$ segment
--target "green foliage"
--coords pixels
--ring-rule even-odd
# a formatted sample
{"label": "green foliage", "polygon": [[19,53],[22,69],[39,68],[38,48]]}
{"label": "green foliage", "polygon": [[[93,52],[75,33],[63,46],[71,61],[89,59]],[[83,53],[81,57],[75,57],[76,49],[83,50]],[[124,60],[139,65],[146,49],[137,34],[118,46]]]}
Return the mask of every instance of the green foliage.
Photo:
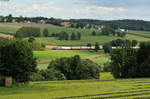
{"label": "green foliage", "polygon": [[99,78],[99,74],[100,70],[98,65],[89,60],[81,60],[79,56],[77,54],[76,56],[69,58],[62,58],[51,61],[51,62],[48,67],[48,69],[55,69],[55,70],[60,72],[65,75],[65,76],[67,79],[68,80],[86,79],[95,79]]}
{"label": "green foliage", "polygon": [[57,80],[66,80],[66,77],[64,76],[65,75],[60,72],[52,68],[49,68],[45,70],[41,70],[40,73],[44,78],[44,81],[48,81]]}
{"label": "green foliage", "polygon": [[18,82],[25,82],[29,80],[29,77],[30,73],[36,71],[36,60],[33,56],[32,48],[31,48],[29,43],[21,40],[14,40],[14,41],[7,43],[4,44],[0,46],[0,75],[7,76],[11,76]]}
{"label": "green foliage", "polygon": [[96,34],[95,30],[94,32],[93,30],[92,35],[95,36]]}
{"label": "green foliage", "polygon": [[41,73],[37,72],[38,73],[35,72],[31,74],[30,77],[30,81],[44,81],[44,78]]}
{"label": "green foliage", "polygon": [[29,37],[28,41],[29,43],[33,43],[36,39],[32,36],[33,37]]}
{"label": "green foliage", "polygon": [[10,40],[6,38],[1,38],[0,36],[0,45],[2,45],[4,43],[8,42]]}
{"label": "green foliage", "polygon": [[112,73],[115,78],[129,78],[133,76],[131,75],[130,75],[129,71],[130,71],[135,67],[137,66],[136,59],[136,50],[126,46],[120,49],[113,50],[113,52],[111,54],[111,58],[112,64],[111,62],[112,68],[111,66],[112,70]]}
{"label": "green foliage", "polygon": [[113,33],[115,32],[112,28],[106,27],[102,29],[101,35],[107,35],[107,36],[111,34],[115,34]]}
{"label": "green foliage", "polygon": [[47,28],[46,27],[43,31],[44,38],[45,37],[49,37],[49,32]]}
{"label": "green foliage", "polygon": [[108,43],[107,43],[103,45],[103,49],[105,53],[111,53],[112,49],[112,46]]}
{"label": "green foliage", "polygon": [[118,32],[116,33],[118,37],[125,37],[126,35],[126,33],[124,32]]}
{"label": "green foliage", "polygon": [[81,61],[81,66],[78,66],[76,69],[76,71],[77,79],[81,80],[79,79],[99,79],[100,77],[100,68],[97,64],[92,61],[88,59],[85,59]]}
{"label": "green foliage", "polygon": [[33,50],[44,50],[45,46],[46,45],[42,43],[37,41],[35,41],[31,43],[30,44]]}
{"label": "green foliage", "polygon": [[96,42],[95,47],[95,51],[98,52],[99,48],[100,50],[98,42]]}
{"label": "green foliage", "polygon": [[[125,46],[129,46],[136,45],[133,43],[135,43],[133,39],[133,41],[129,40],[126,40],[119,39],[111,41],[111,46],[116,47]],[[136,42],[136,44],[137,44],[137,43]]]}
{"label": "green foliage", "polygon": [[59,33],[58,39],[61,40],[68,40],[69,38],[69,36],[67,32],[63,32],[63,31]]}
{"label": "green foliage", "polygon": [[0,87],[5,86],[5,77],[0,75]]}
{"label": "green foliage", "polygon": [[23,27],[19,29],[16,31],[15,37],[18,38],[19,38],[32,37],[30,36],[36,37],[40,37],[41,35],[40,28],[34,27]]}
{"label": "green foliage", "polygon": [[112,68],[110,62],[106,62],[108,63],[104,63],[103,72],[111,72],[112,70]]}
{"label": "green foliage", "polygon": [[140,49],[137,50],[132,48],[128,46],[124,46],[123,48],[119,49],[113,51],[111,55],[112,65],[112,74],[115,76],[113,77],[120,78],[127,78],[144,77],[150,77],[149,74],[150,76],[150,67],[149,63],[150,65],[149,59],[150,61],[150,42],[144,42],[140,44]]}
{"label": "green foliage", "polygon": [[136,40],[132,40],[132,47],[135,47],[138,43]]}
{"label": "green foliage", "polygon": [[73,31],[71,35],[71,40],[77,40],[77,39],[76,35]]}
{"label": "green foliage", "polygon": [[81,40],[81,33],[79,31],[77,34],[77,40]]}

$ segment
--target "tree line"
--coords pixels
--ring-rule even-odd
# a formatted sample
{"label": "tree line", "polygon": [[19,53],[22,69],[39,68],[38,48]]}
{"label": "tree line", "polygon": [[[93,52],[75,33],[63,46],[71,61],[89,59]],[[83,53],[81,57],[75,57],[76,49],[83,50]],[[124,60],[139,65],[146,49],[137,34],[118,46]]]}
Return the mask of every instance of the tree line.
{"label": "tree line", "polygon": [[104,27],[106,28],[102,28],[100,33],[99,34],[94,31],[92,33],[93,36],[100,35],[108,36],[112,35],[112,36],[125,37],[126,36],[126,32],[116,31],[113,29],[109,27]]}
{"label": "tree line", "polygon": [[[120,46],[119,48],[115,49],[111,49],[110,55],[111,57],[111,62],[106,64],[104,64],[104,66],[103,70],[107,72],[111,72],[115,78],[141,78],[150,77],[150,56],[149,58],[150,54],[150,42],[141,42],[138,49],[136,47],[136,49],[132,47],[132,45],[127,42],[126,42],[121,45]],[[107,48],[108,50],[108,47]]]}
{"label": "tree line", "polygon": [[120,48],[120,47],[125,45],[128,46],[132,47],[132,48],[137,46],[138,42],[139,41],[134,40],[130,40],[126,39],[125,40],[119,39],[115,40],[110,41],[112,42],[106,43],[103,45],[103,49],[105,53],[111,53],[112,51],[112,47]]}
{"label": "tree line", "polygon": [[[124,20],[112,20],[108,21],[102,20],[84,19],[69,19],[71,20],[58,19],[51,17],[52,18],[42,17],[24,17],[22,16],[18,17],[14,17],[10,14],[7,16],[1,16],[0,18],[0,22],[28,22],[28,21],[31,22],[38,23],[42,20],[44,20],[46,24],[53,24],[59,26],[61,26],[61,23],[64,22],[70,22],[71,24],[71,26],[69,27],[76,28],[82,28],[86,27],[87,24],[89,24],[89,28],[93,25],[98,25],[102,26],[102,25],[110,27],[116,30],[119,28],[121,28],[129,30],[147,31],[150,31],[150,23],[149,21],[139,20],[126,19]],[[77,24],[74,24],[75,23]]]}

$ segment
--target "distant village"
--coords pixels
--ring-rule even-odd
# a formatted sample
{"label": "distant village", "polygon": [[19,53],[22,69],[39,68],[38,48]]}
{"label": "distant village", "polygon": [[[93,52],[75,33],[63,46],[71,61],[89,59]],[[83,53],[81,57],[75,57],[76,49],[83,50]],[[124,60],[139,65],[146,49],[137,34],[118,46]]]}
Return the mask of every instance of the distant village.
{"label": "distant village", "polygon": [[[100,30],[106,27],[104,26],[106,25],[99,25],[91,24],[87,24],[80,22],[74,22],[67,20],[66,21],[64,20],[51,18],[37,17],[29,18],[31,17],[21,17],[23,16],[17,17],[12,17],[11,13],[10,15],[6,16],[7,17],[0,16],[0,23],[25,23],[29,24],[33,23],[44,24],[51,24],[59,26],[74,28],[83,29],[95,29]],[[123,32],[128,32],[128,31],[127,29],[119,28],[117,29]]]}

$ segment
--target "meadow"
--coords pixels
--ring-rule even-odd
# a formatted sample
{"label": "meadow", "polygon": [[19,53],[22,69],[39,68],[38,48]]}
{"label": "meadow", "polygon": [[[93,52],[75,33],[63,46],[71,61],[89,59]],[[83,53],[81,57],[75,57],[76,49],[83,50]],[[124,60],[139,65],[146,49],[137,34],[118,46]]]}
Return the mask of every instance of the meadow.
{"label": "meadow", "polygon": [[137,31],[132,30],[128,31],[128,33],[129,34],[142,37],[146,38],[150,38],[150,32],[146,31]]}
{"label": "meadow", "polygon": [[[97,42],[102,45],[102,44],[107,43],[113,40],[120,39],[124,39],[137,40],[139,42],[146,41],[150,41],[150,32],[140,31],[135,31],[131,30],[128,32],[126,37],[124,38],[119,37],[115,36],[104,36],[100,35],[101,30],[87,29],[80,29],[68,28],[62,27],[50,26],[40,25],[41,30],[41,34],[44,28],[47,28],[50,34],[54,33],[58,33],[62,31],[66,31],[70,36],[72,32],[78,33],[76,32],[81,32],[82,35],[81,40],[74,40],[76,41],[68,40],[69,41],[61,40],[56,39],[58,38],[52,37],[37,37],[36,40],[47,45],[58,45],[73,46],[88,45],[86,44],[91,43],[93,46]],[[15,34],[15,33],[21,26],[16,25],[12,26],[8,25],[10,26],[0,26],[0,33]],[[95,36],[93,36],[91,35],[93,31],[96,31],[97,35]]]}
{"label": "meadow", "polygon": [[86,51],[66,51],[62,50],[64,51],[58,50],[59,51],[55,50],[51,50],[47,51],[34,51],[34,55],[38,60],[38,68],[41,69],[46,69],[52,59],[54,59],[64,57],[71,57],[75,55],[79,55],[82,59],[89,59],[98,64],[102,67],[103,67],[104,63],[109,62],[110,60],[110,59],[109,55],[106,55],[102,52]]}
{"label": "meadow", "polygon": [[[114,99],[139,99],[150,98],[150,88],[149,86],[150,80],[149,78],[131,79],[114,79],[111,75],[110,73],[101,73],[101,77],[100,80],[81,80],[75,81],[77,80],[71,81],[52,81],[32,82],[28,83],[30,84],[25,84],[19,87],[14,86],[13,88],[5,88],[1,87],[0,90],[0,99],[100,99],[98,98],[105,99],[111,98]],[[107,79],[107,80],[105,79],[106,77]]]}

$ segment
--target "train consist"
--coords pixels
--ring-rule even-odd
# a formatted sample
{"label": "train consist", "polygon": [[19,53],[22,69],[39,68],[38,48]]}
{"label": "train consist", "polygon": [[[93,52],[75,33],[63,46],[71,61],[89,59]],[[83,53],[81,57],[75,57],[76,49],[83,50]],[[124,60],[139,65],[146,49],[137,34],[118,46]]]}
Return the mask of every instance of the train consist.
{"label": "train consist", "polygon": [[[95,46],[87,47],[89,46],[46,46],[46,49],[55,50],[95,50]],[[100,50],[103,50],[103,46],[99,46]],[[116,49],[121,47],[112,47],[112,49]],[[140,47],[137,46],[132,48],[137,49]]]}
{"label": "train consist", "polygon": [[[95,46],[88,47],[86,46],[46,46],[47,49],[58,50],[95,50]],[[99,46],[100,49],[103,49],[102,46]]]}

